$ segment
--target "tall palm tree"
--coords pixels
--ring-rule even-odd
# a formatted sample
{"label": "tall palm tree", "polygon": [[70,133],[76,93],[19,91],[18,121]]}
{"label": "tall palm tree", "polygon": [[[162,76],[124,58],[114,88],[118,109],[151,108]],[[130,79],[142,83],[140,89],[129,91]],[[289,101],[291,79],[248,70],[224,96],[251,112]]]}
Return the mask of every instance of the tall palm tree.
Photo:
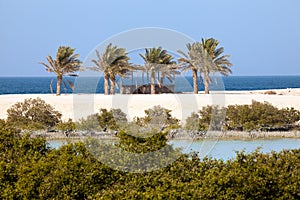
{"label": "tall palm tree", "polygon": [[223,47],[218,48],[219,42],[213,38],[206,39],[202,38],[202,42],[201,44],[205,51],[204,52],[208,54],[208,58],[214,63],[210,64],[211,62],[208,65],[205,61],[203,67],[202,66],[201,71],[203,74],[205,90],[205,94],[209,94],[209,84],[211,83],[210,72],[214,73],[218,72],[224,76],[228,76],[232,72],[230,68],[233,64],[227,59],[231,56],[229,55],[221,55],[224,51]]}
{"label": "tall palm tree", "polygon": [[128,72],[130,68],[130,64],[128,62],[129,58],[130,59],[127,55],[126,49],[124,48],[119,48],[116,46],[112,46],[111,42],[109,45],[107,45],[105,50],[101,55],[98,50],[96,50],[97,60],[92,60],[92,62],[96,65],[92,67],[89,68],[95,71],[102,71],[104,74],[104,94],[108,95],[109,93],[109,80],[110,82],[110,94],[114,94],[115,83],[117,75],[121,76],[125,76],[127,72]]}
{"label": "tall palm tree", "polygon": [[[63,81],[63,78],[65,75],[70,76],[76,76],[78,75],[74,73],[81,69],[80,66],[81,62],[78,58],[80,54],[74,54],[75,49],[72,48],[68,46],[60,46],[56,54],[56,59],[54,60],[49,54],[46,58],[48,62],[48,64],[41,62],[39,63],[46,67],[46,70],[49,72],[55,73],[57,77],[57,80],[56,95],[60,95],[61,93],[61,85]],[[73,90],[73,85],[71,81],[68,80],[69,85]],[[52,88],[51,84],[50,87]]]}
{"label": "tall palm tree", "polygon": [[116,77],[118,76],[122,78],[125,78],[129,76],[129,72],[135,69],[132,65],[132,64],[127,61],[130,59],[127,55],[124,48],[125,55],[124,53],[124,56],[121,56],[117,63],[114,65],[112,65],[109,71],[110,81],[110,94],[114,94],[115,92],[116,81]]}
{"label": "tall palm tree", "polygon": [[155,94],[155,75],[157,71],[158,75],[160,71],[165,70],[168,68],[168,65],[172,65],[176,62],[171,60],[175,59],[171,55],[167,53],[167,51],[162,49],[162,47],[157,47],[159,48],[146,48],[145,50],[145,54],[139,54],[143,59],[145,62],[145,64],[146,70],[150,72],[150,78],[151,90],[151,94]]}
{"label": "tall palm tree", "polygon": [[198,71],[203,65],[203,49],[200,43],[198,42],[197,42],[190,44],[189,42],[186,46],[189,52],[185,53],[183,51],[179,50],[178,51],[182,56],[182,57],[178,59],[179,63],[181,66],[182,71],[187,71],[191,70],[192,71],[193,81],[193,85],[194,93],[197,94],[198,94]]}

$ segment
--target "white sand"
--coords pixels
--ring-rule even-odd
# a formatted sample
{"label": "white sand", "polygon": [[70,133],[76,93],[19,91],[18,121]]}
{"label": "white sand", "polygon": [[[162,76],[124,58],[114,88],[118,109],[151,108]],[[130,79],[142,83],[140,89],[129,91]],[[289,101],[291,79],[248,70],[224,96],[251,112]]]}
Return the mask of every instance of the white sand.
{"label": "white sand", "polygon": [[279,108],[291,107],[300,110],[300,89],[286,89],[282,90],[272,90],[277,93],[273,95],[264,94],[264,92],[271,90],[261,91],[229,91],[214,93],[208,95],[201,93],[196,95],[192,94],[171,94],[149,95],[105,95],[101,94],[91,95],[74,95],[70,94],[58,96],[50,94],[27,94],[5,95],[0,95],[0,119],[6,119],[6,110],[17,102],[21,102],[28,98],[35,98],[39,97],[47,102],[63,114],[63,120],[71,119],[76,120],[91,114],[98,112],[100,108],[121,108],[124,112],[128,114],[128,119],[131,120],[136,116],[144,116],[144,110],[152,107],[156,105],[160,105],[171,110],[173,116],[183,121],[191,112],[196,111],[204,106],[215,104],[225,106],[239,104],[251,104],[252,100],[262,102],[266,101]]}

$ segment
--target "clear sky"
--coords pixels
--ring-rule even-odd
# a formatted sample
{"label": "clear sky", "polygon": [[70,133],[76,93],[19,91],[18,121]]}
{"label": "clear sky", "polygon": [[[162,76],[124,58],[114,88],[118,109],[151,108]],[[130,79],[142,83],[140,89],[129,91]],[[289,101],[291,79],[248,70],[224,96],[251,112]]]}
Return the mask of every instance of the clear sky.
{"label": "clear sky", "polygon": [[172,29],[183,33],[199,41],[203,37],[207,38],[212,37],[220,41],[220,45],[225,48],[225,53],[233,55],[230,60],[234,65],[232,69],[234,75],[300,75],[299,53],[300,41],[300,0],[205,0],[187,0],[183,1],[165,0],[109,0],[105,1],[95,0],[0,0],[0,76],[50,76],[38,62],[45,61],[45,57],[49,54],[54,56],[59,45],[68,45],[76,49],[82,61],[94,47],[107,38],[120,32],[135,28],[150,27],[159,27]]}

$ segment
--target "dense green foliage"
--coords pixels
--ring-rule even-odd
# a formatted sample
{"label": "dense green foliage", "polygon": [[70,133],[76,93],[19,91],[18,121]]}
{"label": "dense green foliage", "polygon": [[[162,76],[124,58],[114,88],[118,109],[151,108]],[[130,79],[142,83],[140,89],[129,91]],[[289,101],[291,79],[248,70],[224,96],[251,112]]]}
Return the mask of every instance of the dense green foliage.
{"label": "dense green foliage", "polygon": [[159,127],[162,126],[178,125],[179,121],[178,119],[172,117],[171,112],[171,110],[169,110],[160,106],[155,106],[152,108],[148,109],[144,111],[146,115],[145,117],[136,117],[134,122],[141,126],[147,126],[154,125]]}
{"label": "dense green foliage", "polygon": [[22,129],[27,129],[31,130],[44,129],[53,127],[58,123],[61,121],[61,113],[55,110],[52,106],[48,104],[43,100],[39,98],[33,99],[29,98],[31,99],[25,99],[24,102],[19,102],[15,104],[9,109],[7,111],[7,122],[17,128]]}
{"label": "dense green foliage", "polygon": [[127,123],[127,117],[125,113],[120,109],[114,109],[106,110],[108,109],[101,108],[98,113],[92,115],[88,115],[86,119],[81,119],[77,122],[75,123],[76,125],[76,129],[79,130],[97,131],[106,130],[116,130],[120,128],[120,127],[124,127]]}
{"label": "dense green foliage", "polygon": [[[171,116],[171,110],[158,106],[145,110],[145,117],[136,117],[133,122],[128,123],[126,114],[119,109],[100,109],[99,113],[88,116],[87,119],[82,119],[75,123],[71,120],[64,122],[61,121],[61,114],[38,97],[37,99],[25,99],[24,102],[18,102],[6,111],[8,115],[7,123],[18,129],[29,130],[53,129],[70,132],[76,130],[94,131],[109,130],[117,130],[121,129],[131,132],[146,132],[141,129],[146,128],[148,133],[153,132],[155,133],[164,130],[179,128],[179,120]],[[249,105],[231,105],[226,108],[220,108],[217,106],[208,106],[204,107],[197,113],[193,113],[188,117],[184,126],[186,130],[232,130],[249,131],[253,130],[268,131],[276,130],[285,131],[297,128],[296,122],[300,120],[300,111],[290,108],[279,109],[266,102],[263,103],[254,101]]]}
{"label": "dense green foliage", "polygon": [[27,136],[20,136],[10,127],[2,123],[1,128],[0,140],[1,144],[0,149],[0,199],[82,199],[86,198],[91,194],[95,193],[109,185],[115,178],[112,170],[99,163],[87,152],[85,146],[79,143],[66,145],[58,150],[52,150],[48,148],[45,140],[41,138],[30,138]]}
{"label": "dense green foliage", "polygon": [[253,101],[251,105],[240,105],[228,106],[227,111],[227,124],[230,129],[235,129],[242,126],[242,130],[264,130],[270,127],[281,127],[291,125],[296,122],[300,120],[300,112],[293,108],[289,108],[279,109],[266,102],[264,103]]}
{"label": "dense green foliage", "polygon": [[[113,170],[95,159],[82,143],[68,144],[56,150],[49,149],[44,138],[31,138],[27,136],[20,136],[16,131],[3,121],[0,121],[0,199],[190,199],[299,199],[300,195],[299,191],[300,185],[299,175],[300,165],[300,149],[266,154],[256,152],[249,154],[242,152],[238,153],[236,158],[228,161],[216,160],[207,158],[200,160],[196,154],[190,155],[182,155],[173,163],[154,171],[143,173],[130,173]],[[165,141],[162,134],[147,141],[139,141],[121,133],[119,147],[125,148],[129,151],[141,152],[145,151],[152,151],[165,145],[164,142],[157,146],[150,141]],[[143,142],[148,145],[140,146]]]}
{"label": "dense green foliage", "polygon": [[59,130],[65,132],[71,132],[76,130],[76,126],[75,122],[72,121],[72,119],[70,119],[66,122],[62,122],[58,123],[55,127],[56,130]]}
{"label": "dense green foliage", "polygon": [[217,106],[208,106],[204,107],[197,113],[194,112],[187,118],[186,123],[184,128],[188,130],[209,130],[207,129],[214,130],[221,130],[222,128],[222,124],[225,119],[226,114],[226,110],[227,109],[223,108],[222,109]]}
{"label": "dense green foliage", "polygon": [[99,114],[98,113],[91,115],[87,116],[87,118],[85,119],[83,118],[79,120],[74,124],[76,124],[76,128],[77,130],[94,131],[98,131],[102,129],[100,125],[99,124],[98,117],[99,119]]}
{"label": "dense green foliage", "polygon": [[186,122],[185,129],[190,130],[206,130],[210,128],[212,130],[221,130],[222,128],[226,130],[239,130],[244,131],[259,130],[263,131],[278,130],[284,130],[286,131],[296,127],[294,123],[300,120],[300,111],[296,110],[293,108],[287,108],[279,109],[275,107],[269,103],[265,102],[263,103],[254,101],[249,105],[231,105],[226,108],[220,108],[216,106],[208,106],[204,107],[197,113],[193,113],[187,118]]}
{"label": "dense green foliage", "polygon": [[105,127],[109,129],[114,130],[118,129],[120,125],[127,123],[127,121],[126,114],[124,113],[119,109],[112,109],[108,111],[107,109],[100,109],[100,112],[98,116],[99,125],[104,128],[106,128]]}

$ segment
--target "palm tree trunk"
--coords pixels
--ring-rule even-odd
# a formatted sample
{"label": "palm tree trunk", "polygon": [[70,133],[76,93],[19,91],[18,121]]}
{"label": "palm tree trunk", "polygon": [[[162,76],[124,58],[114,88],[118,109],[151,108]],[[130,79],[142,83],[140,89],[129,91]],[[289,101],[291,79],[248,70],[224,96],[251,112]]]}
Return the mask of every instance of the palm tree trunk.
{"label": "palm tree trunk", "polygon": [[110,94],[112,94],[112,96],[115,92],[115,78],[113,77],[111,77],[110,82]]}
{"label": "palm tree trunk", "polygon": [[61,95],[61,91],[62,77],[63,76],[59,75],[57,77],[57,83],[56,94],[57,96]]}
{"label": "palm tree trunk", "polygon": [[208,71],[203,72],[205,73],[204,76],[204,82],[205,90],[205,94],[209,94],[209,87],[210,79]]}
{"label": "palm tree trunk", "polygon": [[162,88],[164,85],[165,74],[163,73],[161,75],[161,79],[160,81]]}
{"label": "palm tree trunk", "polygon": [[155,72],[153,71],[151,71],[151,94],[155,94]]}
{"label": "palm tree trunk", "polygon": [[147,84],[149,84],[149,71],[147,69]]}
{"label": "palm tree trunk", "polygon": [[192,71],[193,75],[193,79],[194,93],[197,94],[198,94],[198,82],[197,69],[193,69]]}
{"label": "palm tree trunk", "polygon": [[108,85],[109,80],[109,76],[107,75],[105,75],[104,78],[104,94],[106,95],[110,94],[108,93],[109,87],[109,83]]}
{"label": "palm tree trunk", "polygon": [[120,94],[124,94],[124,90],[122,82],[122,79],[120,79]]}
{"label": "palm tree trunk", "polygon": [[160,81],[161,85],[159,86],[161,86],[160,91],[160,93],[163,93],[164,89],[163,90],[164,86],[164,83],[165,75],[163,72],[161,75],[161,80]]}

